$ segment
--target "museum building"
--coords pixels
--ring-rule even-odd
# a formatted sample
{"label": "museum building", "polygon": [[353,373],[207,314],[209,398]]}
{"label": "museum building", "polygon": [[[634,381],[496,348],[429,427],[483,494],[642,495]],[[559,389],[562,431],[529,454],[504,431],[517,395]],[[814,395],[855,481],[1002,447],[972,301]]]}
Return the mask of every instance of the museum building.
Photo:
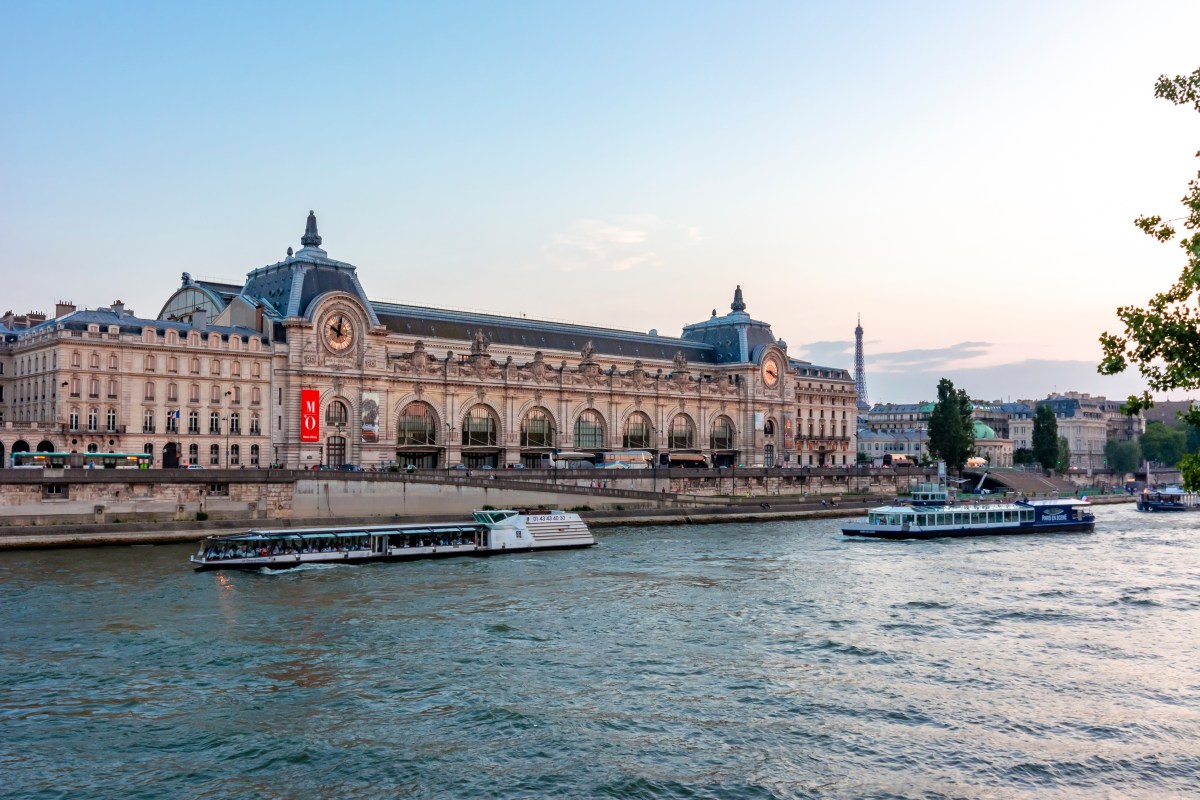
{"label": "museum building", "polygon": [[854,463],[856,387],[848,370],[793,360],[768,323],[751,318],[739,286],[727,313],[686,326],[678,338],[606,328],[370,301],[353,265],[329,258],[310,211],[300,248],[276,263],[252,270],[241,284],[196,280],[186,273],[155,319],[139,318],[121,305],[86,311],[61,303],[53,319],[11,319],[0,331],[0,456],[27,448],[155,453],[155,464],[241,467],[338,465],[495,468],[545,465],[564,452],[647,450],[661,464],[832,466]]}

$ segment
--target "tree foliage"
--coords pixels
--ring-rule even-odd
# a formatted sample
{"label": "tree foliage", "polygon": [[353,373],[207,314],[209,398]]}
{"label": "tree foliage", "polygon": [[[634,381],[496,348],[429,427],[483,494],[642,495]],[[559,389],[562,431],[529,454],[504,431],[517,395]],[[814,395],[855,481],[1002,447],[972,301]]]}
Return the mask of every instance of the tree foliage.
{"label": "tree foliage", "polygon": [[1071,465],[1071,452],[1067,437],[1059,435],[1057,445],[1057,462],[1056,467],[1057,471],[1064,475],[1069,472]]}
{"label": "tree foliage", "polygon": [[[1161,243],[1176,241],[1185,254],[1185,264],[1178,279],[1169,289],[1153,296],[1145,307],[1131,305],[1118,308],[1116,314],[1125,328],[1120,334],[1103,333],[1100,338],[1104,354],[1098,369],[1103,374],[1117,374],[1134,365],[1151,388],[1138,396],[1130,396],[1123,409],[1129,414],[1153,406],[1150,391],[1190,390],[1200,388],[1200,175],[1198,171],[1197,177],[1189,181],[1182,201],[1187,215],[1174,219],[1166,219],[1161,215],[1140,216],[1135,222],[1138,228]],[[1155,96],[1181,106],[1190,106],[1200,114],[1200,68],[1189,75],[1160,76],[1155,87]],[[1190,453],[1180,465],[1186,489],[1200,489],[1200,455]],[[1185,417],[1189,424],[1200,427],[1200,408],[1192,408]],[[1178,236],[1174,222],[1181,222],[1184,233]]]}
{"label": "tree foliage", "polygon": [[938,399],[930,415],[928,431],[929,440],[928,445],[931,454],[945,462],[948,469],[960,471],[974,451],[974,426],[972,417],[973,405],[965,390],[956,390],[952,381],[942,377],[937,386]]}
{"label": "tree foliage", "polygon": [[1141,449],[1137,441],[1109,439],[1105,446],[1105,456],[1108,467],[1118,474],[1129,473],[1136,471],[1141,461]]}
{"label": "tree foliage", "polygon": [[1057,421],[1052,408],[1048,405],[1037,406],[1034,417],[1032,435],[1032,445],[1034,460],[1046,470],[1054,470],[1058,463],[1058,451],[1059,441]]}
{"label": "tree foliage", "polygon": [[1180,428],[1167,425],[1157,421],[1152,421],[1147,424],[1146,430],[1141,439],[1142,452],[1148,460],[1164,466],[1174,466],[1182,460],[1186,453],[1186,433]]}

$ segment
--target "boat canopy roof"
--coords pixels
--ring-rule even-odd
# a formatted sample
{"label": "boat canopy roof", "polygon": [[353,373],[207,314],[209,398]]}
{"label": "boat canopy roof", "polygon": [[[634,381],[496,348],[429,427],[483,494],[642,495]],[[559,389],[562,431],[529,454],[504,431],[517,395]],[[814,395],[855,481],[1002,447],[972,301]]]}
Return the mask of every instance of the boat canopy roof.
{"label": "boat canopy roof", "polygon": [[1025,505],[1043,507],[1072,506],[1089,506],[1092,504],[1087,501],[1073,498],[1062,498],[1058,499],[1029,499],[1022,501]]}

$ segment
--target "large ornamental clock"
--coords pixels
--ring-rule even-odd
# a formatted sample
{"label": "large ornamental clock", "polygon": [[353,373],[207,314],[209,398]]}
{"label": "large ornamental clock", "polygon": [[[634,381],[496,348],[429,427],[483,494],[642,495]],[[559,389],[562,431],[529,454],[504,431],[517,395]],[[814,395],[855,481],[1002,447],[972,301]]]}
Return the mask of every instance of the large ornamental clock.
{"label": "large ornamental clock", "polygon": [[775,387],[779,381],[780,367],[778,361],[774,358],[768,358],[764,363],[762,367],[762,376],[764,383],[768,387]]}
{"label": "large ornamental clock", "polygon": [[335,353],[345,353],[353,347],[355,333],[353,321],[345,314],[336,312],[325,318],[322,329],[323,341],[328,348]]}

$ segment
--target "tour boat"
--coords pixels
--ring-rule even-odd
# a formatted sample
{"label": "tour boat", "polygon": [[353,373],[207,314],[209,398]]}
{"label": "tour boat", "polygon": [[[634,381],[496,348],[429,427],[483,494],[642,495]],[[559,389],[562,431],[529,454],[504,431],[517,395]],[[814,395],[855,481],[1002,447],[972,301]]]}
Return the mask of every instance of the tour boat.
{"label": "tour boat", "polygon": [[1150,492],[1147,490],[1137,497],[1136,510],[1143,512],[1182,512],[1200,510],[1200,506],[1187,504],[1186,500],[1190,499],[1195,503],[1195,497],[1179,491]]}
{"label": "tour boat", "polygon": [[914,506],[886,506],[869,510],[867,519],[843,526],[843,535],[891,539],[920,539],[1041,533],[1046,532],[1092,532],[1096,522],[1088,501],[1072,499],[1029,499],[1014,502],[972,505]]}
{"label": "tour boat", "polygon": [[520,512],[515,510],[475,511],[470,522],[257,530],[207,537],[190,561],[197,570],[232,569],[284,569],[309,564],[356,564],[466,555],[489,555],[503,553],[588,547],[595,544],[595,539],[578,514],[559,511]]}

